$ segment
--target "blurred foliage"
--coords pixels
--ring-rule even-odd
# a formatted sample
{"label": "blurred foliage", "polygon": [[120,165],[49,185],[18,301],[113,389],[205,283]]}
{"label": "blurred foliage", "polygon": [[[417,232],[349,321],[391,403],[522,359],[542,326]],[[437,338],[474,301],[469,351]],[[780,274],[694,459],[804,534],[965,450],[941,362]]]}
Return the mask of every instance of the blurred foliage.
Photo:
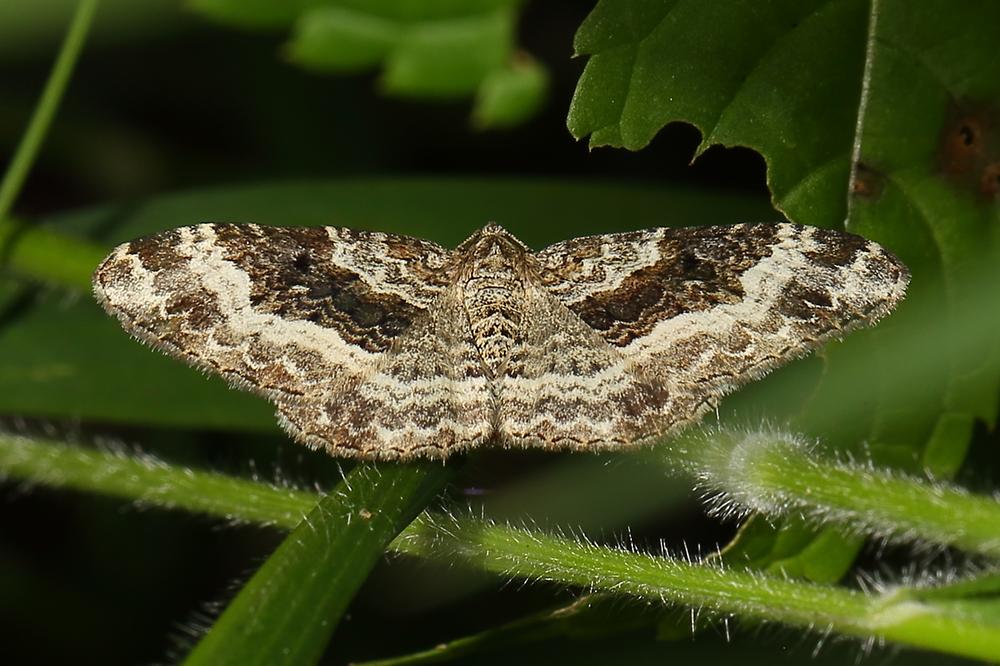
{"label": "blurred foliage", "polygon": [[547,80],[544,68],[523,51],[518,51],[514,40],[520,0],[437,0],[417,2],[410,0],[304,0],[282,3],[235,0],[189,0],[190,7],[216,20],[241,27],[272,28],[292,27],[292,36],[285,50],[289,59],[300,66],[321,72],[342,73],[364,72],[382,66],[380,87],[386,94],[426,99],[477,96],[473,114],[475,125],[484,128],[518,125],[535,114],[545,97]]}

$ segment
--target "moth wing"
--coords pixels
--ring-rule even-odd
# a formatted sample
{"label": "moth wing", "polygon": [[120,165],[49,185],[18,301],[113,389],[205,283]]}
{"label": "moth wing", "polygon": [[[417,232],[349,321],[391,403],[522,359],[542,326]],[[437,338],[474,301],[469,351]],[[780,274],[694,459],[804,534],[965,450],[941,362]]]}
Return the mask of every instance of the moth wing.
{"label": "moth wing", "polygon": [[391,348],[364,374],[347,378],[318,400],[306,400],[290,403],[281,409],[283,417],[334,455],[370,459],[392,460],[419,457],[443,459],[455,453],[468,450],[489,440],[494,434],[495,401],[478,351],[469,335],[467,323],[456,288],[446,291],[417,322],[397,339]]}
{"label": "moth wing", "polygon": [[[371,373],[398,339],[420,319],[449,284],[447,251],[431,242],[396,235],[329,227],[274,227],[254,225],[206,224],[178,228],[118,246],[102,263],[93,277],[96,299],[136,337],[192,365],[220,375],[234,385],[265,396],[284,409],[289,405],[320,402],[336,386]],[[292,435],[315,446],[322,442],[305,434],[300,421],[284,418]]]}
{"label": "moth wing", "polygon": [[535,446],[550,449],[591,450],[628,447],[657,435],[662,421],[660,414],[672,401],[663,382],[648,377],[630,367],[628,359],[552,295],[537,287],[527,289],[524,307],[525,337],[514,348],[502,375],[498,379],[498,434],[501,445],[517,447]]}
{"label": "moth wing", "polygon": [[892,310],[904,295],[910,277],[904,264],[877,244],[847,233],[791,224],[762,224],[658,229],[572,239],[539,251],[540,284],[627,360],[626,370],[661,380],[666,387],[660,417],[663,434],[697,419],[724,395],[772,369],[858,327],[871,324]]}

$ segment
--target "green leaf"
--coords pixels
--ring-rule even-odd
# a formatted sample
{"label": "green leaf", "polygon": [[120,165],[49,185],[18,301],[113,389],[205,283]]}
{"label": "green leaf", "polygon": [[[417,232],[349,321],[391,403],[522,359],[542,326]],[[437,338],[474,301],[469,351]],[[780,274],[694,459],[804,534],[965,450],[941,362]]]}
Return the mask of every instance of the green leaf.
{"label": "green leaf", "polygon": [[453,16],[426,17],[416,21],[402,19],[386,5],[380,13],[369,8],[322,7],[303,14],[297,24],[295,34],[288,48],[292,60],[311,69],[337,71],[362,69],[386,62],[381,85],[389,94],[418,97],[460,97],[470,95],[489,74],[503,67],[512,50],[515,4],[509,3],[479,14],[469,14],[467,8],[457,6]]}
{"label": "green leaf", "polygon": [[185,664],[316,664],[351,599],[394,537],[442,490],[451,468],[433,463],[422,465],[362,465],[354,469],[334,491],[322,498],[243,588],[188,657]]}
{"label": "green leaf", "polygon": [[[663,521],[671,510],[686,509],[691,499],[690,480],[664,476],[662,456],[655,447],[624,453],[613,453],[598,455],[564,455],[556,464],[524,471],[501,492],[485,496],[481,501],[486,513],[496,519],[516,521],[530,515],[534,526],[555,529],[568,525],[588,534],[606,534],[651,521]],[[467,468],[470,478],[488,476],[492,460],[478,461],[473,459]]]}
{"label": "green leaf", "polygon": [[667,2],[660,0],[603,0],[581,26],[574,43],[578,54],[591,55],[573,98],[567,125],[577,139],[590,135],[590,146],[610,145],[640,150],[669,122],[683,120],[694,124],[704,135],[698,154],[714,144],[748,146],[763,154],[768,166],[768,181],[776,206],[792,220],[828,227],[840,226],[845,216],[846,187],[864,56],[866,3],[861,0],[777,0],[708,4],[690,0]]}
{"label": "green leaf", "polygon": [[105,249],[94,243],[84,242],[54,231],[50,228],[0,219],[0,255],[3,268],[13,276],[25,278],[55,286],[78,290],[89,290],[91,273],[106,254]]}
{"label": "green leaf", "polygon": [[[59,217],[43,228],[11,237],[8,264],[22,274],[62,285],[89,286],[90,274],[104,253],[116,243],[164,229],[210,220],[252,222],[280,225],[339,225],[392,231],[430,238],[452,247],[489,220],[497,220],[536,248],[566,237],[601,231],[734,219],[766,219],[773,215],[765,201],[692,190],[530,180],[412,179],[408,180],[363,180],[261,185],[169,195],[137,206],[103,209]],[[272,408],[265,401],[243,393],[132,341],[85,293],[70,299],[56,292],[23,298],[10,286],[0,290],[0,313],[7,312],[0,334],[5,360],[0,370],[0,413],[158,426],[276,432]],[[84,235],[101,233],[105,250],[54,232],[55,228]]]}
{"label": "green leaf", "polygon": [[[922,324],[920,308],[934,311],[941,322],[934,352],[947,360],[921,405],[901,405],[892,388],[906,369],[893,368],[896,382],[874,383],[882,413],[904,413],[912,419],[922,415],[920,436],[932,444],[924,450],[922,464],[945,476],[954,472],[960,463],[975,419],[994,426],[1000,388],[1000,354],[995,333],[997,281],[996,261],[1000,247],[1000,209],[995,205],[1000,184],[1000,64],[996,57],[995,35],[1000,22],[1000,5],[991,2],[925,3],[917,13],[905,1],[880,2],[872,23],[864,95],[855,150],[855,170],[849,206],[848,228],[892,246],[915,269],[911,300],[881,345],[895,345],[911,326]],[[891,442],[906,436],[914,426],[899,419],[882,419],[874,426],[874,439]],[[982,309],[993,331],[972,350],[967,338],[969,322],[982,321]]]}
{"label": "green leaf", "polygon": [[509,53],[514,24],[513,10],[500,10],[483,16],[436,22],[411,28],[387,60],[382,84],[387,92],[408,96],[458,97],[473,93],[490,73],[502,67]]}
{"label": "green leaf", "polygon": [[721,551],[725,561],[735,566],[762,570],[770,573],[797,576],[820,583],[833,584],[842,578],[845,570],[852,564],[863,543],[863,537],[846,535],[841,528],[831,527],[817,530],[815,524],[795,519],[786,519],[777,524],[757,515],[747,520],[741,527],[737,537]]}
{"label": "green leaf", "polygon": [[244,392],[229,390],[221,380],[211,379],[134,341],[92,301],[88,292],[72,301],[53,293],[29,297],[32,307],[23,307],[24,298],[9,298],[5,308],[16,315],[16,321],[0,328],[0,347],[12,354],[0,369],[0,386],[4,386],[0,410],[7,414],[48,418],[84,418],[94,421],[166,426],[277,432],[272,407]]}
{"label": "green leaf", "polygon": [[[994,172],[1000,162],[1000,114],[1000,71],[993,44],[1000,19],[1000,6],[987,2],[909,4],[895,0],[868,3],[857,0],[737,2],[719,6],[690,1],[602,1],[582,25],[575,41],[578,53],[591,55],[573,100],[567,124],[576,137],[590,136],[590,144],[642,149],[668,121],[693,122],[704,134],[699,153],[712,144],[749,146],[764,155],[774,205],[794,221],[828,227],[840,225],[877,240],[899,254],[914,274],[908,302],[877,331],[855,334],[844,344],[830,346],[813,390],[797,386],[798,395],[807,397],[793,424],[844,449],[867,444],[877,460],[949,476],[960,466],[975,420],[994,422],[997,403],[996,317],[970,316],[970,311],[995,312],[996,286],[998,215]],[[801,524],[775,528],[755,523],[728,554],[826,580],[844,571],[859,543],[828,532],[815,537]]]}
{"label": "green leaf", "polygon": [[291,60],[307,67],[331,71],[362,71],[378,66],[389,54],[399,41],[402,28],[393,21],[367,13],[336,7],[322,7],[304,14],[297,23],[295,39],[288,45],[288,54]]}
{"label": "green leaf", "polygon": [[548,84],[548,78],[546,70],[533,60],[526,56],[514,61],[510,67],[493,70],[480,84],[473,116],[474,123],[479,127],[486,128],[513,127],[522,123],[534,115],[543,102]]}
{"label": "green leaf", "polygon": [[[854,147],[847,227],[891,247],[911,268],[914,275],[909,297],[892,320],[875,335],[858,336],[832,357],[812,404],[802,416],[803,423],[866,440],[877,459],[948,478],[963,462],[975,420],[995,425],[1000,377],[996,331],[1000,323],[996,315],[998,230],[1000,214],[990,200],[993,184],[984,180],[1000,156],[1000,134],[988,129],[1000,118],[1000,67],[991,42],[1000,21],[1000,8],[994,3],[923,3],[918,11],[895,0],[876,4],[870,20],[864,86]],[[844,424],[836,407],[846,402],[871,404],[869,416]],[[843,361],[843,355],[863,348],[871,362],[861,369]]]}

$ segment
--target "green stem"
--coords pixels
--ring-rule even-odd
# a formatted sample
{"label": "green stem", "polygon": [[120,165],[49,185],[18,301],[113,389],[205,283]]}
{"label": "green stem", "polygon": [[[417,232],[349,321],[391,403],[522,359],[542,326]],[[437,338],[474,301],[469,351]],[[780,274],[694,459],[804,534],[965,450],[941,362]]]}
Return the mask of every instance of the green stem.
{"label": "green stem", "polygon": [[870,594],[726,568],[718,564],[647,555],[490,523],[482,520],[424,513],[394,544],[396,550],[419,556],[457,560],[507,577],[549,581],[623,594],[655,603],[671,603],[712,610],[719,613],[866,638],[872,637],[938,651],[989,660],[1000,659],[1000,627],[990,620],[990,613],[956,615],[948,605],[918,601],[900,589],[882,594]]}
{"label": "green stem", "polygon": [[73,70],[97,8],[98,0],[80,0],[47,82],[29,125],[0,184],[0,220],[7,217],[33,163],[57,109],[62,96]]}
{"label": "green stem", "polygon": [[[869,594],[726,568],[722,565],[647,555],[464,517],[425,513],[402,532],[390,547],[413,555],[457,560],[498,574],[522,579],[545,580],[661,603],[666,602],[710,609],[716,612],[863,637],[875,637],[908,645],[980,659],[1000,660],[1000,629],[989,609],[991,596],[978,605],[976,594],[957,600],[933,596],[932,589],[904,588]],[[314,506],[319,495],[172,467],[149,459],[0,436],[0,472],[13,479],[105,493],[150,504],[194,510],[234,520],[251,520],[289,528]],[[399,496],[414,498],[424,493],[416,476],[385,484],[361,480],[347,500],[341,492],[333,493],[308,516],[316,530],[303,523],[281,549],[288,551],[277,562],[302,563],[300,554],[308,551],[320,559],[313,577],[281,582],[288,595],[300,588],[320,588],[336,578],[338,567],[354,559],[341,559],[354,539],[365,540],[367,554],[379,552],[378,539],[390,538],[391,529],[374,528],[365,518],[378,504]],[[323,611],[312,615],[334,623],[342,607],[330,599],[312,597],[312,590],[301,598]],[[315,635],[278,646],[283,650],[322,644]],[[396,504],[382,524],[397,526],[403,513]],[[274,597],[290,610],[293,599]],[[218,643],[213,655],[220,658],[226,645]],[[249,615],[252,605],[247,600],[239,605]],[[295,618],[303,618],[304,607],[296,605]],[[371,541],[370,529],[380,529],[378,538]],[[323,548],[332,548],[337,555],[323,556]],[[363,565],[352,570],[360,581]],[[432,470],[406,473],[434,475]],[[341,592],[350,586],[337,582]],[[412,511],[421,502],[407,504]],[[304,658],[315,653],[296,652]]]}
{"label": "green stem", "polygon": [[674,558],[653,556],[621,548],[613,548],[468,517],[425,514],[392,545],[396,550],[413,555],[466,562],[478,568],[507,576],[535,580],[546,580],[598,590],[609,590],[648,600],[701,607],[802,625],[802,617],[821,625],[835,622],[849,629],[851,620],[865,610],[866,598],[862,593],[760,575],[749,571],[731,570],[717,565]]}
{"label": "green stem", "polygon": [[855,529],[867,527],[866,531],[943,544],[996,557],[1000,555],[1000,504],[992,498],[972,495],[961,488],[941,482],[929,482],[887,470],[878,470],[848,463],[824,461],[808,458],[799,451],[786,448],[784,453],[777,449],[752,472],[755,479],[778,497],[825,517],[848,523]]}
{"label": "green stem", "polygon": [[0,474],[6,477],[54,487],[105,494],[144,505],[183,510],[219,517],[229,521],[271,525],[284,529],[293,529],[321,498],[317,493],[279,487],[220,474],[170,465],[149,456],[112,451],[100,451],[7,435],[0,437]]}
{"label": "green stem", "polygon": [[263,665],[280,663],[309,664],[318,662],[332,633],[354,595],[394,537],[443,489],[450,469],[440,464],[366,465],[357,466],[334,491],[322,498],[243,588],[187,659],[186,665],[217,664]]}
{"label": "green stem", "polygon": [[825,457],[793,436],[770,432],[746,433],[715,431],[682,438],[663,447],[672,468],[679,464],[695,474],[707,488],[720,494],[723,505],[733,504],[772,516],[804,514],[823,524],[842,523],[851,530],[904,540],[942,544],[995,557],[1000,556],[1000,502],[990,497],[974,495],[964,489],[945,482],[908,476],[898,471],[875,467],[866,461],[834,460]]}

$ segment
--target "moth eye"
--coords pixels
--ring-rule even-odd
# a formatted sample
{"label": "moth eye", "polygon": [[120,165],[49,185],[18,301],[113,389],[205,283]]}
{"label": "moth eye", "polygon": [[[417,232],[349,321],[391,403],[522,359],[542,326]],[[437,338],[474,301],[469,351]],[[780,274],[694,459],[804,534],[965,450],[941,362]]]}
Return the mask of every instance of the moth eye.
{"label": "moth eye", "polygon": [[311,258],[308,254],[303,252],[296,256],[293,263],[294,267],[299,271],[304,273],[309,271],[312,266],[312,262]]}

